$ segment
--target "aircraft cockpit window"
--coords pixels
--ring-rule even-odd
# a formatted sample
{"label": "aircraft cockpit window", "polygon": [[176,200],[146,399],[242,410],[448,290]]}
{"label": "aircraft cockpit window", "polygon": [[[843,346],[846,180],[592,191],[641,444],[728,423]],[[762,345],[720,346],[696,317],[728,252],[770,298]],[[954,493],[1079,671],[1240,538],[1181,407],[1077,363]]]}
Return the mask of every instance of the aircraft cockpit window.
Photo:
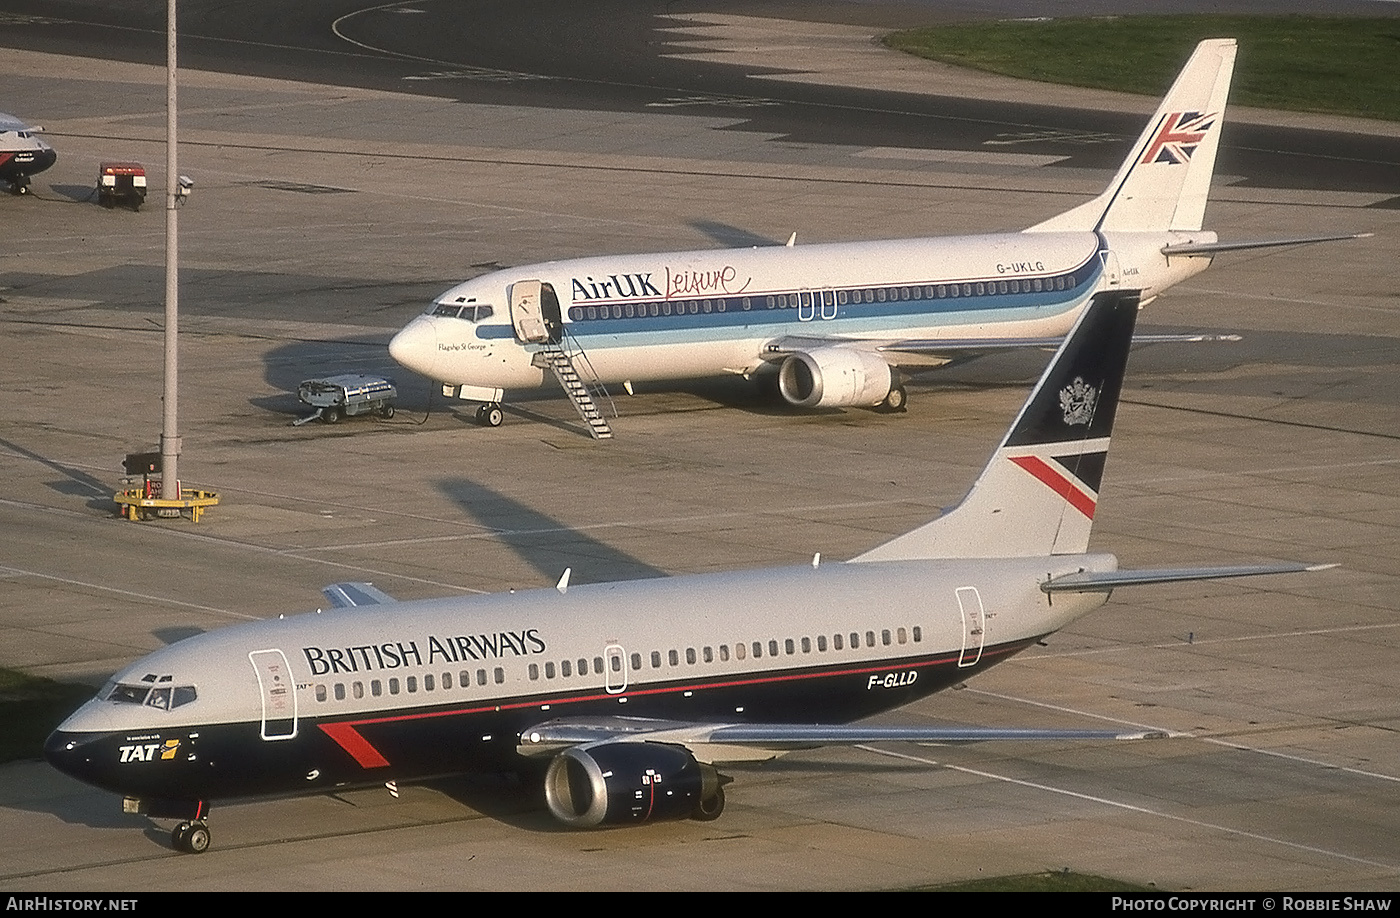
{"label": "aircraft cockpit window", "polygon": [[151,688],[146,685],[131,685],[117,684],[108,695],[106,700],[118,703],[133,704],[139,705],[144,704]]}
{"label": "aircraft cockpit window", "polygon": [[472,303],[464,305],[453,303],[439,303],[432,310],[430,315],[452,318],[459,318],[472,322],[478,322],[483,321],[493,315],[493,308],[489,305]]}
{"label": "aircraft cockpit window", "polygon": [[[123,704],[143,705],[167,711],[195,701],[198,696],[195,686],[175,686],[164,684],[154,687],[149,684],[115,684],[106,697],[107,701]],[[165,677],[161,682],[170,682],[169,677]]]}

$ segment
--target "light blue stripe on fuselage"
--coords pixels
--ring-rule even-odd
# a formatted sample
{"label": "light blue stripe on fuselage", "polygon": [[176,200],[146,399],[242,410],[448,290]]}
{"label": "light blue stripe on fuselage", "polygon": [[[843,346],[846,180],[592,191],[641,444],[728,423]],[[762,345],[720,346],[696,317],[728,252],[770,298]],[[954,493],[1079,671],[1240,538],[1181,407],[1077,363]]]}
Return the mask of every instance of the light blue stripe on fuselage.
{"label": "light blue stripe on fuselage", "polygon": [[[639,299],[577,302],[567,310],[566,329],[582,346],[610,348],[773,337],[782,334],[808,334],[822,336],[891,336],[928,329],[931,319],[936,326],[973,325],[988,322],[999,323],[1047,318],[1077,307],[1094,289],[1103,269],[1098,257],[1092,257],[1072,271],[1049,277],[951,283],[927,283],[835,290],[828,289],[685,299]],[[488,325],[477,328],[480,338],[510,338],[514,333],[510,326]]]}

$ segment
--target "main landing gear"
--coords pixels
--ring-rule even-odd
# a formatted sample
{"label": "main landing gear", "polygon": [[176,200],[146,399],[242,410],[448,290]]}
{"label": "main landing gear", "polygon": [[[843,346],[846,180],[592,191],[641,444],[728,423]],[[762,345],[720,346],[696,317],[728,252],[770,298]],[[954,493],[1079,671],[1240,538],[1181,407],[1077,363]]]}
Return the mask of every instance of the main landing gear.
{"label": "main landing gear", "polygon": [[197,854],[203,853],[208,850],[211,842],[211,836],[207,823],[203,820],[181,822],[172,832],[172,845],[178,851]]}
{"label": "main landing gear", "polygon": [[902,412],[906,410],[907,404],[907,392],[903,386],[894,386],[877,408],[881,411],[891,413]]}
{"label": "main landing gear", "polygon": [[717,820],[725,808],[725,798],[723,786],[719,786],[712,797],[701,799],[692,814],[691,818],[697,821],[707,822]]}
{"label": "main landing gear", "polygon": [[499,427],[503,421],[503,412],[499,403],[484,403],[477,409],[475,417],[479,424],[490,427]]}

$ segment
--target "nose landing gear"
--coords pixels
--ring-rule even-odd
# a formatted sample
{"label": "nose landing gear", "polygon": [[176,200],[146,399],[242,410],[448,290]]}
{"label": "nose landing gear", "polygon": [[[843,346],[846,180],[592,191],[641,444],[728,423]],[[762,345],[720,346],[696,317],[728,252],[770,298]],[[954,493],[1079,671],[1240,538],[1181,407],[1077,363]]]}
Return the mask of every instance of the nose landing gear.
{"label": "nose landing gear", "polygon": [[479,424],[490,427],[499,427],[503,422],[503,412],[499,403],[484,403],[477,409],[475,417]]}
{"label": "nose landing gear", "polygon": [[211,842],[211,837],[207,824],[202,820],[180,822],[172,833],[172,844],[175,849],[187,853],[201,854],[208,850]]}

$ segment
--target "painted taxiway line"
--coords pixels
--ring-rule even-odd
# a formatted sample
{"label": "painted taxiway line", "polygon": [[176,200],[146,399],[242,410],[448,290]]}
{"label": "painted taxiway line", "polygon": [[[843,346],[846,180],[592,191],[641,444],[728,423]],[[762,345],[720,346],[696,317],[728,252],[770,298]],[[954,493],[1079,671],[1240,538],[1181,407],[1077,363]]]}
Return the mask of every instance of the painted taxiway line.
{"label": "painted taxiway line", "polygon": [[976,695],[1100,721],[1142,730],[1155,730],[1165,732],[1175,738],[1187,738],[1240,751],[1252,752],[1295,763],[1387,782],[1400,783],[1400,776],[1383,774],[1292,754],[1194,733],[1177,733],[1155,725],[1142,723],[1046,702],[968,687],[965,691]]}
{"label": "painted taxiway line", "polygon": [[1258,841],[1312,854],[1391,871],[1400,870],[1400,866],[1360,857],[1329,849],[1301,843],[1170,813],[1126,802],[982,770],[949,764],[918,756],[862,745],[857,748],[879,755],[947,769],[974,776],[1107,806],[1146,816],[1172,821],[1237,837]]}

